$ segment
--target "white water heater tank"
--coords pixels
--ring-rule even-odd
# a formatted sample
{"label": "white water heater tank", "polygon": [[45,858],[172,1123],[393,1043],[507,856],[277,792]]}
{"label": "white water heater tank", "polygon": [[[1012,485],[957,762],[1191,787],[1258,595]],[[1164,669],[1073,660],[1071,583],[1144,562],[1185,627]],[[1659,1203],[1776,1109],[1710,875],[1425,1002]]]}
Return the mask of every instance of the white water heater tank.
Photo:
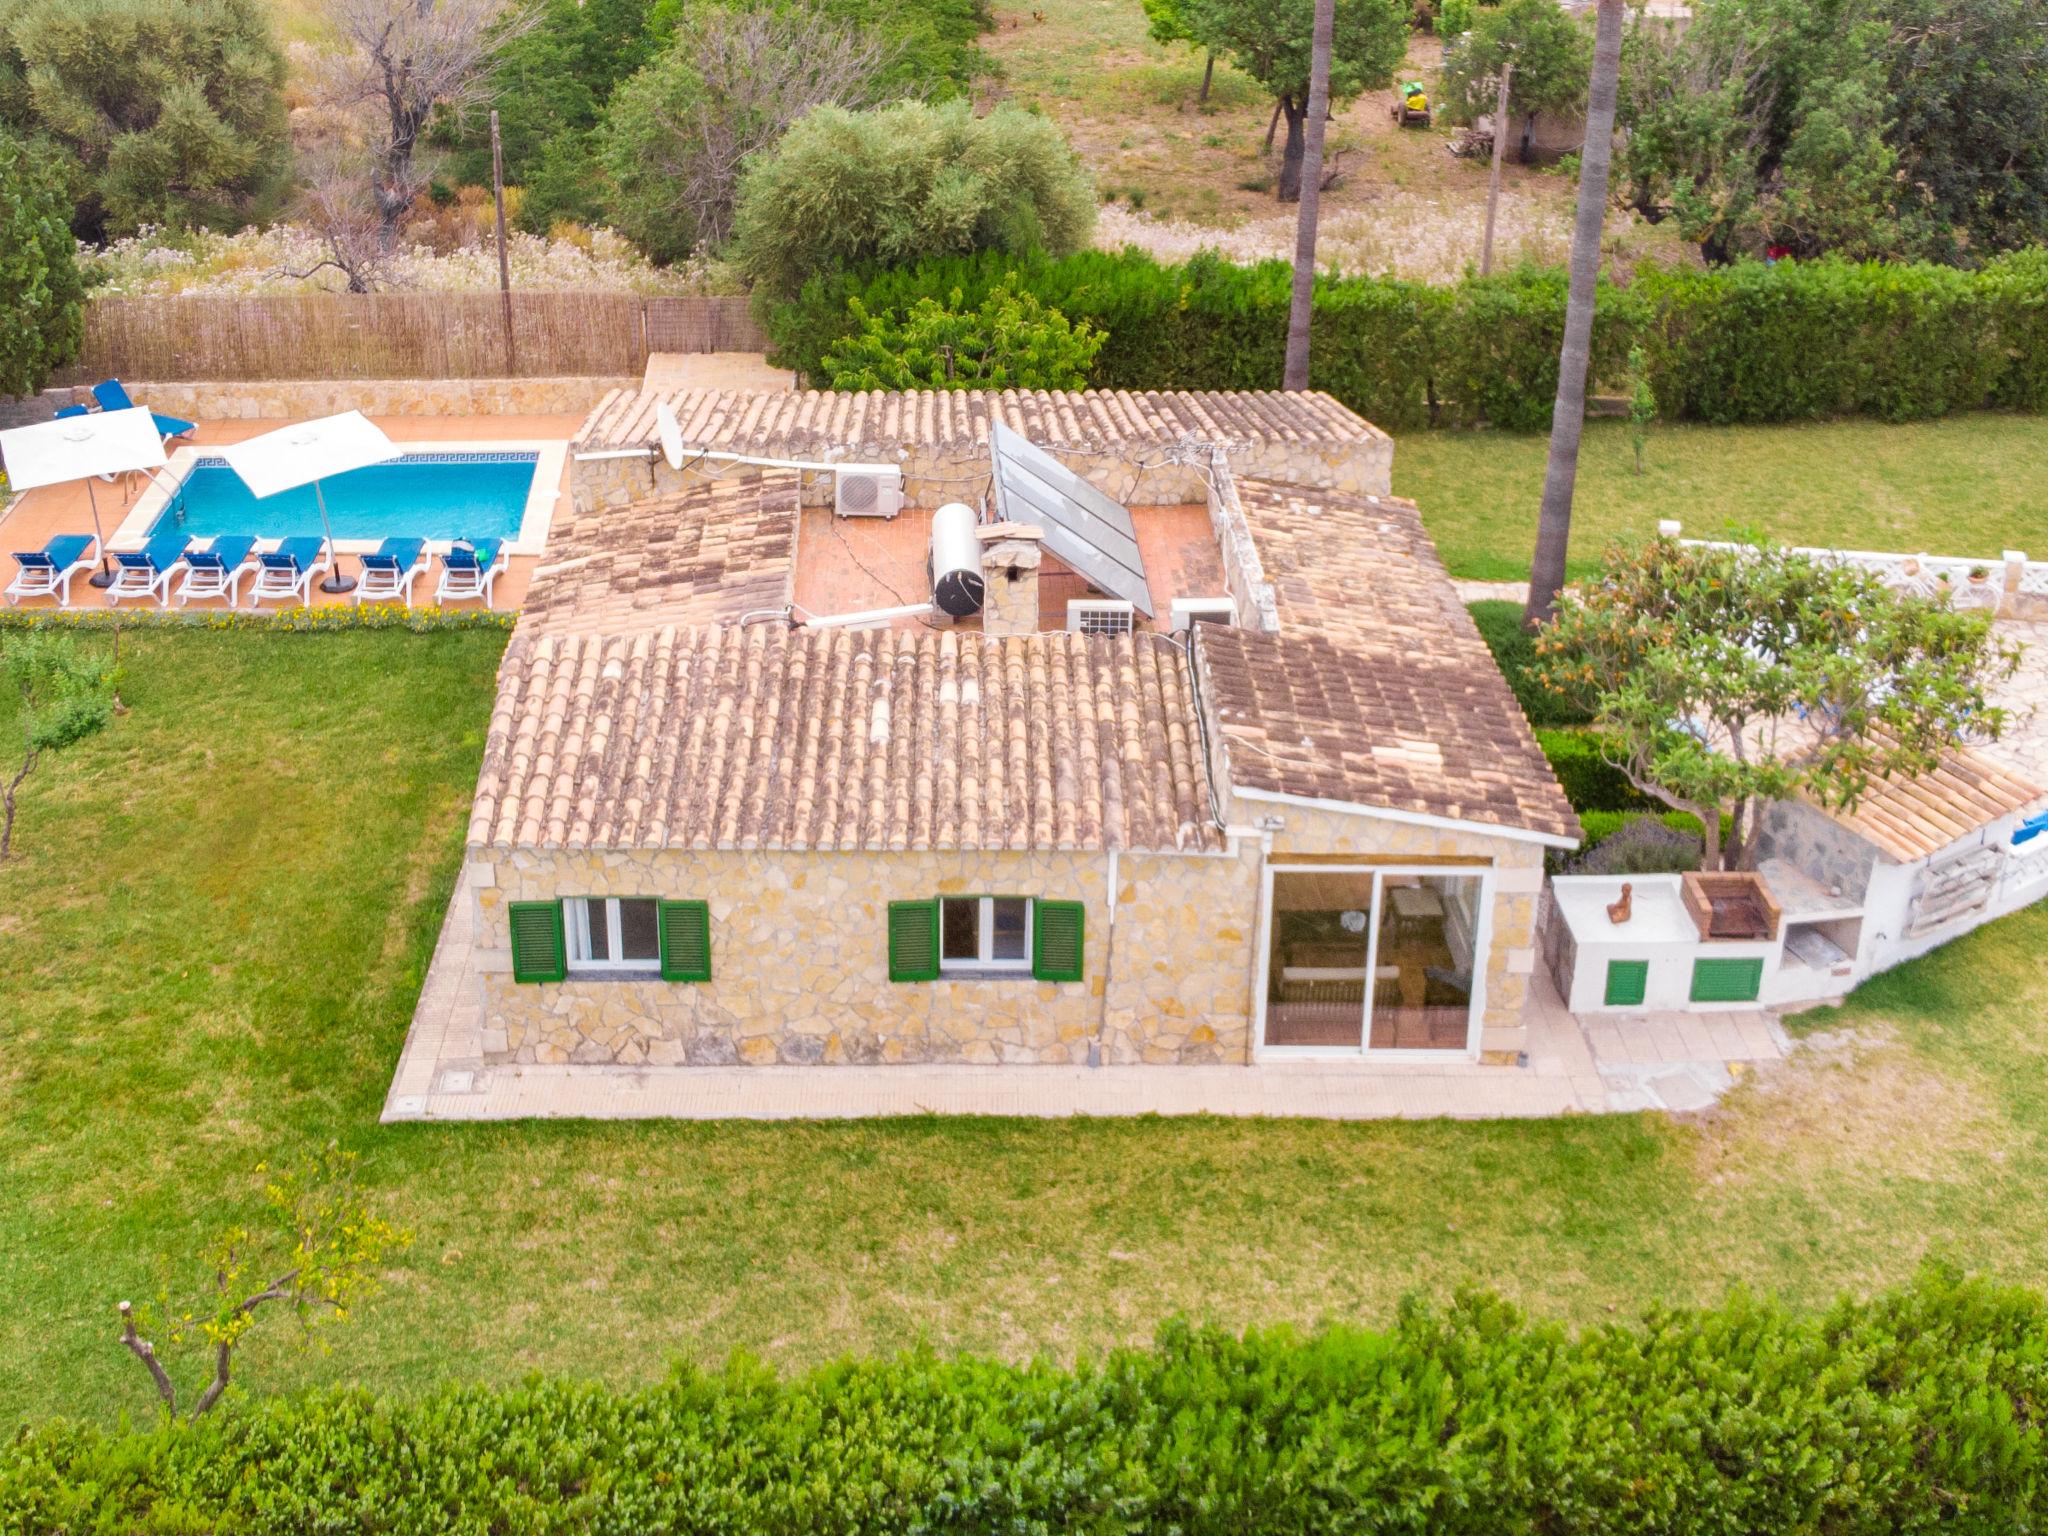
{"label": "white water heater tank", "polygon": [[933,516],[929,565],[934,603],[945,613],[955,618],[967,618],[981,611],[985,592],[977,518],[971,507],[957,502],[942,505]]}

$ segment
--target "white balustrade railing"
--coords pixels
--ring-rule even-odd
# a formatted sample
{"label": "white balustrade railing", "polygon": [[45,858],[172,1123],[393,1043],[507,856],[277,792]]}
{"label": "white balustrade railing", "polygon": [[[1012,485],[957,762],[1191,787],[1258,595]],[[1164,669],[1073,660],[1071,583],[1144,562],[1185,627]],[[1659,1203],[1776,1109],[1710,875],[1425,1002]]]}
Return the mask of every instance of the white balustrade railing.
{"label": "white balustrade railing", "polygon": [[[1947,597],[1959,609],[1982,609],[1999,612],[2009,596],[2048,600],[2048,561],[2029,561],[2022,552],[2008,551],[1996,560],[1941,555],[1807,547],[1800,546],[1794,551],[1824,562],[1858,566],[1875,572],[1887,587],[1923,598]],[[1686,544],[1707,549],[1732,549],[1741,547],[1729,541],[1683,540]],[[1676,534],[1676,523],[1660,524],[1663,532]]]}

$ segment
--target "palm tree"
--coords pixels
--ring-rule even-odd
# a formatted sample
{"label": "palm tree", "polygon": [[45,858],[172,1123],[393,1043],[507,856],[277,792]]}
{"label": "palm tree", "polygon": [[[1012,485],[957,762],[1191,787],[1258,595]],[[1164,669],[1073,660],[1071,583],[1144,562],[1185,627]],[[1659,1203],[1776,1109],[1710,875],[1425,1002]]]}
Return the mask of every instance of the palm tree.
{"label": "palm tree", "polygon": [[1306,136],[1300,186],[1296,247],[1283,384],[1286,390],[1308,389],[1310,332],[1320,191],[1322,181],[1326,122],[1329,114],[1329,85],[1333,48],[1335,0],[1316,0],[1312,36],[1311,74],[1308,94]]}
{"label": "palm tree", "polygon": [[1572,504],[1583,423],[1603,220],[1607,200],[1624,15],[1624,0],[1599,0],[1586,127],[1578,190],[1566,323],[1531,583],[1523,623],[1531,628],[1549,618],[1564,578]]}

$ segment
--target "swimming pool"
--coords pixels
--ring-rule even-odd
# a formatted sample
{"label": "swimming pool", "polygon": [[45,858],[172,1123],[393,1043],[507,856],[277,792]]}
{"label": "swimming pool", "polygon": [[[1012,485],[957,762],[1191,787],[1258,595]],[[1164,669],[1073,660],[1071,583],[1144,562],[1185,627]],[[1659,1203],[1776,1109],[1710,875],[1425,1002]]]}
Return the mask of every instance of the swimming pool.
{"label": "swimming pool", "polygon": [[[541,453],[511,450],[408,453],[389,463],[352,471],[320,482],[334,541],[344,549],[355,542],[370,546],[387,537],[413,537],[435,541],[495,539],[508,542],[518,539],[534,494]],[[176,531],[200,540],[222,534],[244,534],[267,540],[322,533],[319,509],[311,485],[258,500],[223,458],[201,453],[190,462],[174,490],[146,526],[145,536]]]}

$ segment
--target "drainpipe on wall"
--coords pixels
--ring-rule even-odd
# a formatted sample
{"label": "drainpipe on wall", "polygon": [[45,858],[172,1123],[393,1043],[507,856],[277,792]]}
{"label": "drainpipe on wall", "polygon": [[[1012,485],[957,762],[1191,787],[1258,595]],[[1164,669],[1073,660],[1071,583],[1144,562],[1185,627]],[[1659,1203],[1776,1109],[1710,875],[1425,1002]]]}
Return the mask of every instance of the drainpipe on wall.
{"label": "drainpipe on wall", "polygon": [[1107,1014],[1114,973],[1115,934],[1119,894],[1119,851],[1112,846],[1109,850],[1108,877],[1108,931],[1106,935],[1103,994],[1099,1011],[1097,1036],[1089,1045],[1087,1064],[1091,1069],[1101,1067],[1107,1024]]}

